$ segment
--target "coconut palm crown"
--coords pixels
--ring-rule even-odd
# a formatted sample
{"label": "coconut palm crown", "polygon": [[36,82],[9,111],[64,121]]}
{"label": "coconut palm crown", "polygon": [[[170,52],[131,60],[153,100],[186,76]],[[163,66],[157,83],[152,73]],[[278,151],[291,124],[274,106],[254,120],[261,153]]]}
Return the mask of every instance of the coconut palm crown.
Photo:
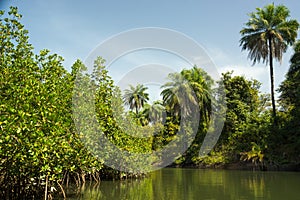
{"label": "coconut palm crown", "polygon": [[125,89],[124,92],[123,100],[125,104],[125,105],[129,105],[129,107],[132,111],[134,108],[137,115],[139,111],[149,99],[149,94],[145,92],[148,88],[143,85],[139,84],[135,87],[129,84],[130,89]]}

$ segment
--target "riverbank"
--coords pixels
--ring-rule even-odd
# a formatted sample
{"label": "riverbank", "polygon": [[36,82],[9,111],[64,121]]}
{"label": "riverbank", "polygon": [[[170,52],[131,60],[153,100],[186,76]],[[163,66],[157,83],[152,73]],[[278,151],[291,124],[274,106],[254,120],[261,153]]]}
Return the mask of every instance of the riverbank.
{"label": "riverbank", "polygon": [[281,165],[269,164],[263,164],[265,165],[250,163],[252,162],[235,162],[233,163],[219,164],[203,165],[205,164],[197,165],[176,165],[174,164],[167,167],[170,168],[183,168],[202,169],[213,169],[232,170],[239,170],[258,171],[287,171],[300,172],[300,163],[296,164],[285,164]]}

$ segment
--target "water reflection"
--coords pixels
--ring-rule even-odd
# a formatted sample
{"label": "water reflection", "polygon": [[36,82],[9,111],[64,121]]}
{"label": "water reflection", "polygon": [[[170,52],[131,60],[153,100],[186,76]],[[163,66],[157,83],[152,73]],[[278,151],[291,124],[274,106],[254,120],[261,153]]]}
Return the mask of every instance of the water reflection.
{"label": "water reflection", "polygon": [[274,200],[291,199],[300,199],[298,194],[300,179],[300,173],[284,172],[262,172],[240,171],[210,170],[186,169],[169,169],[169,168],[154,172],[147,178],[139,180],[113,181],[103,181],[97,185],[88,184],[77,193],[73,192],[73,195],[69,193],[72,199],[81,200],[102,199],[115,200],[113,199],[122,200],[132,199],[135,200],[155,200],[164,199],[168,200],[195,199],[226,199],[230,200],[243,199],[270,199]]}

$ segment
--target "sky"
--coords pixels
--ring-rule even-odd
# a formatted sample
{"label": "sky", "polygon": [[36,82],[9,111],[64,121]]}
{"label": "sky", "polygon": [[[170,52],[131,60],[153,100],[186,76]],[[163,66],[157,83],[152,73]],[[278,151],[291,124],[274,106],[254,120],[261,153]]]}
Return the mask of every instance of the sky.
{"label": "sky", "polygon": [[[43,49],[47,49],[64,57],[64,67],[69,70],[76,59],[86,60],[92,51],[108,39],[126,31],[148,27],[156,27],[175,31],[192,39],[203,48],[216,67],[218,73],[234,70],[234,75],[243,75],[250,79],[253,78],[259,80],[262,84],[261,91],[269,93],[269,68],[264,64],[257,64],[253,67],[251,60],[247,59],[247,52],[242,52],[239,45],[240,31],[249,18],[248,14],[258,8],[274,2],[276,5],[283,4],[291,10],[291,17],[300,21],[300,1],[294,0],[285,1],[249,0],[228,0],[224,1],[218,0],[142,0],[91,0],[87,1],[71,0],[0,0],[0,10],[7,10],[10,5],[19,7],[19,12],[23,15],[22,22],[29,31],[30,43],[34,46],[36,54]],[[111,75],[116,79],[120,79],[130,71],[143,64],[156,63],[178,70],[191,67],[185,60],[169,52],[164,52],[156,50],[141,50],[121,56],[113,65]],[[284,55],[282,64],[275,62],[275,83],[276,87],[284,80],[284,76],[289,67],[289,61],[293,49],[289,49]]]}

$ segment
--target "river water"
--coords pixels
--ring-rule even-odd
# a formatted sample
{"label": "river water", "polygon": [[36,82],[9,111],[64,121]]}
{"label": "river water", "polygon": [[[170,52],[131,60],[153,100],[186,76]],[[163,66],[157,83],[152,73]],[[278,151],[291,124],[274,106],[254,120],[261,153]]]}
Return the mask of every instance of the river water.
{"label": "river water", "polygon": [[294,172],[271,172],[249,171],[215,170],[191,169],[171,168],[168,168],[153,172],[147,178],[136,180],[112,181],[103,181],[97,185],[90,183],[86,184],[80,191],[74,192],[69,192],[68,199],[77,200],[166,200],[225,200],[253,200],[257,199],[284,200],[300,200],[300,173]]}

